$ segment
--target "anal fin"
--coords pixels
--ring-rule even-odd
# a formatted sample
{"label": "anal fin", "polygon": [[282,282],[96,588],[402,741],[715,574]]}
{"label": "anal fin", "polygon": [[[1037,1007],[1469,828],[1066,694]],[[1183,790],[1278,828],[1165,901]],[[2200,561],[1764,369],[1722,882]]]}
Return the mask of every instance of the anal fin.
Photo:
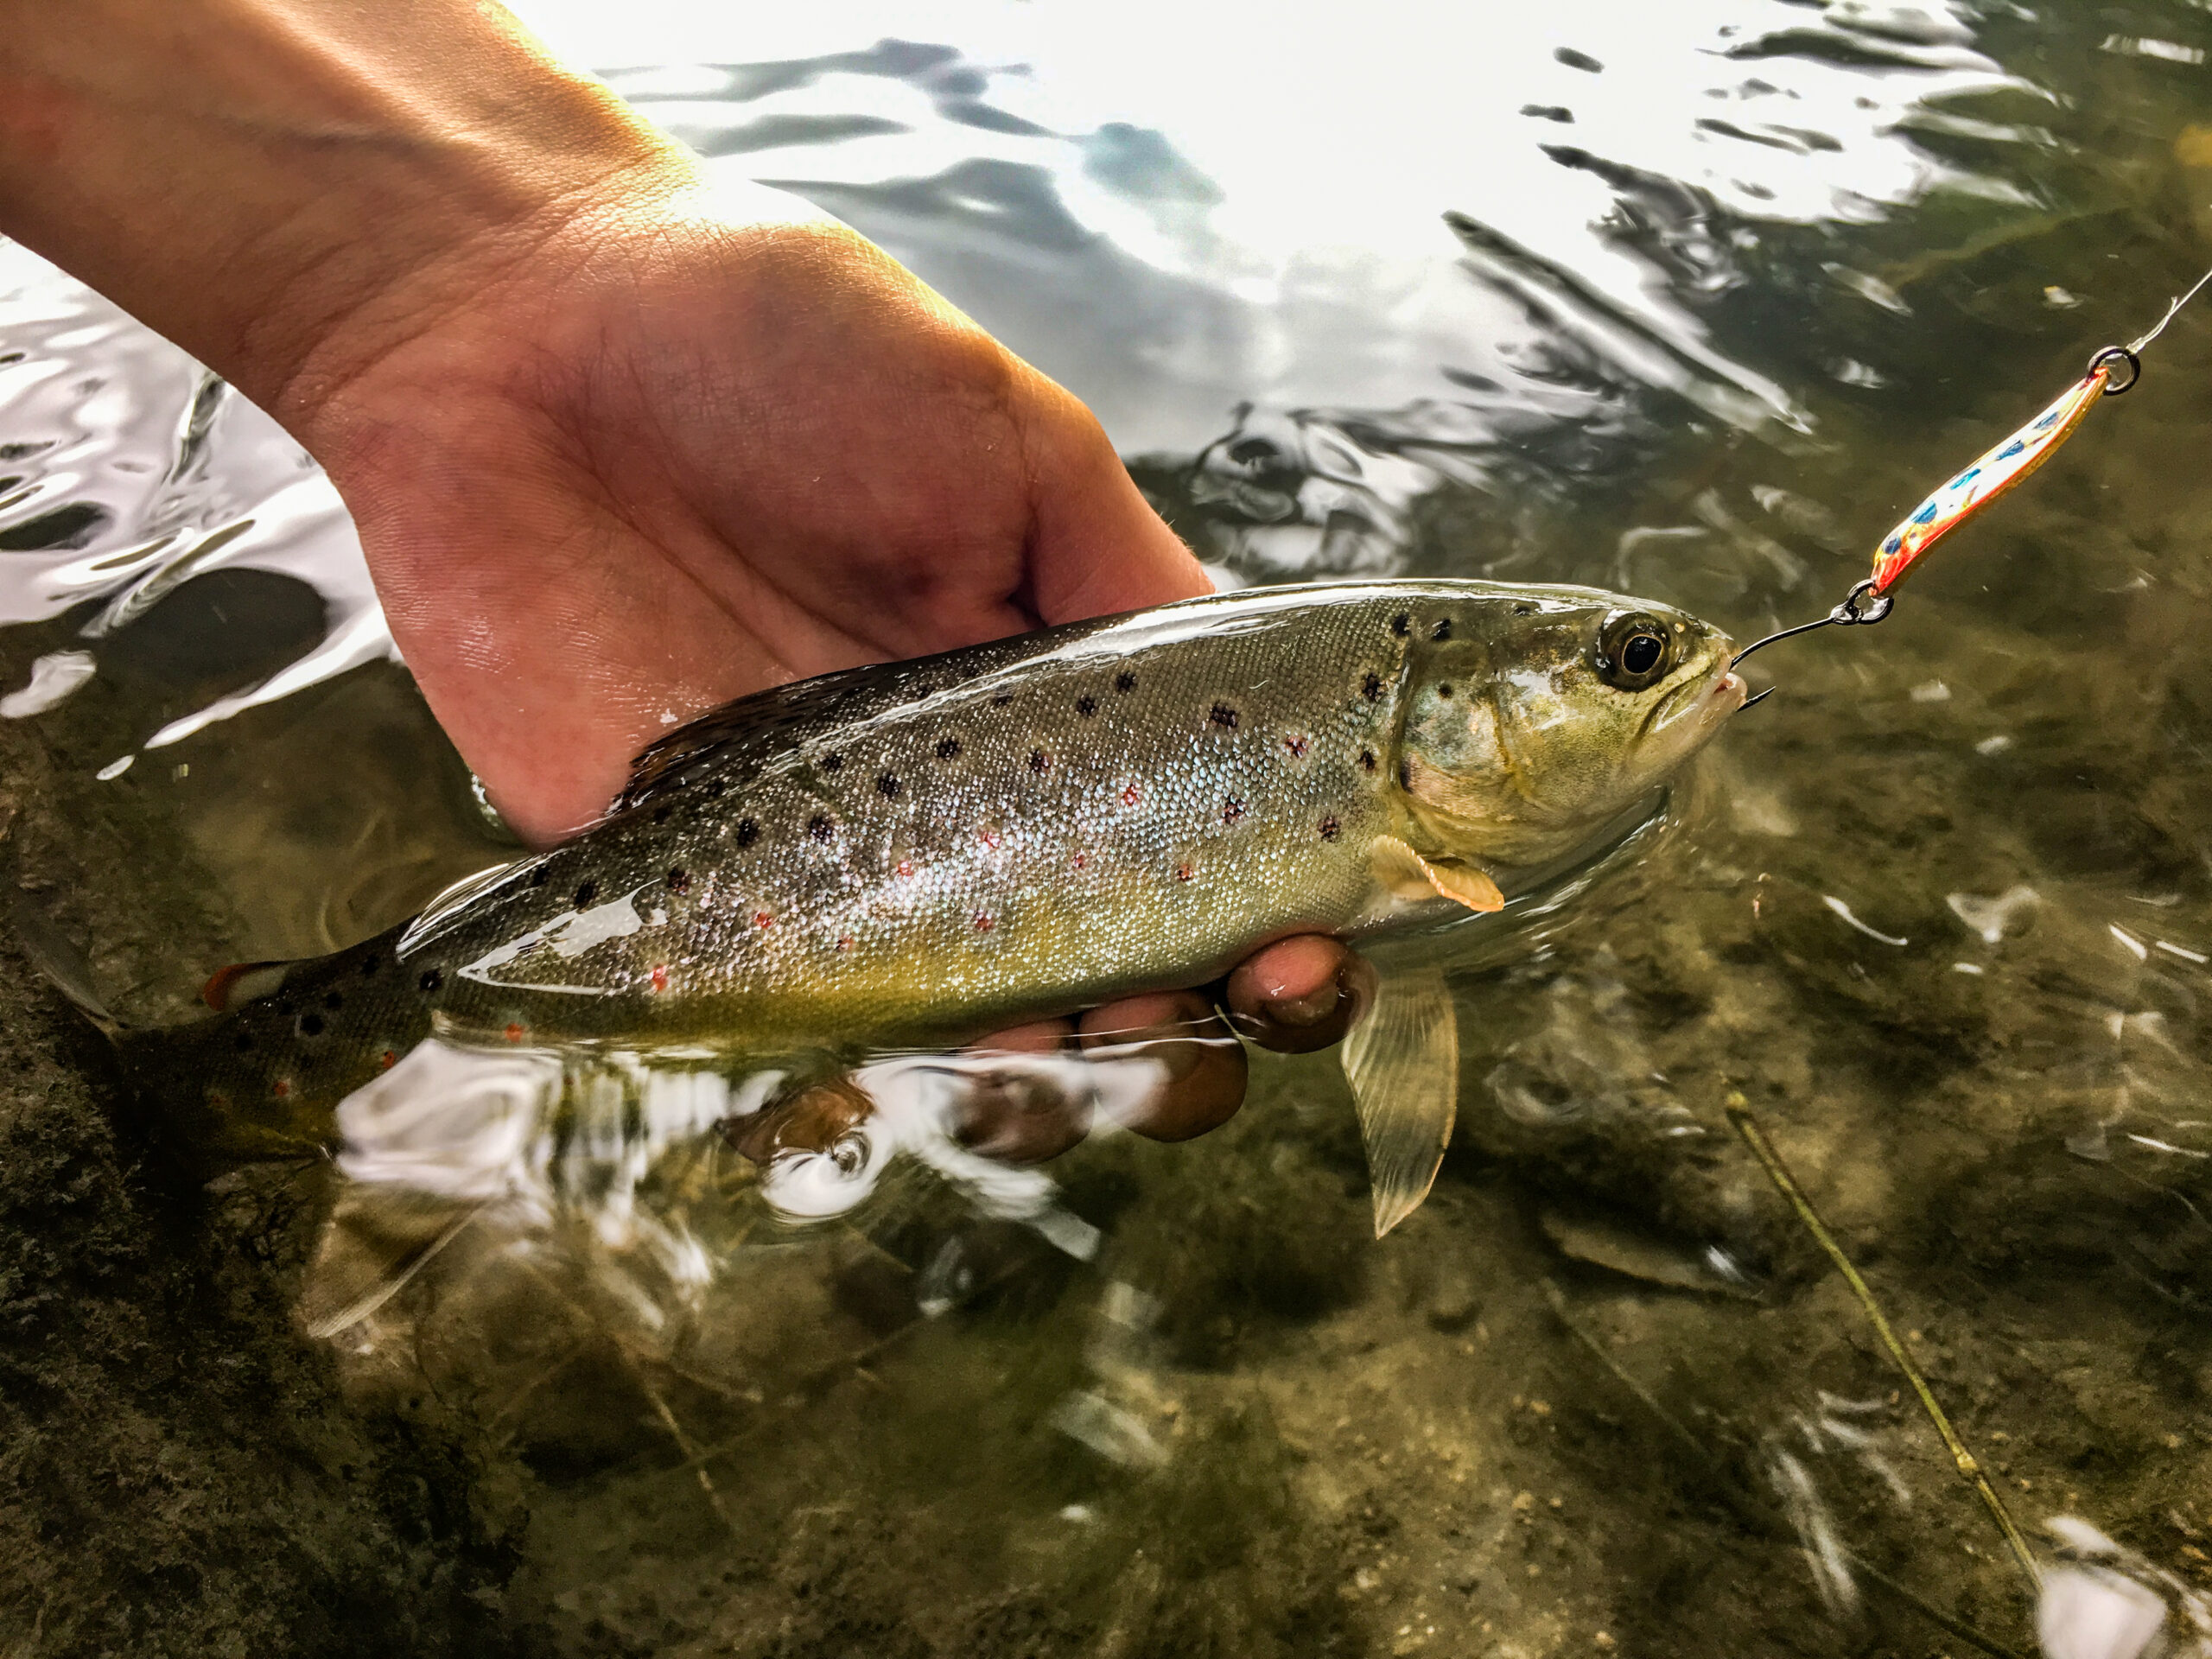
{"label": "anal fin", "polygon": [[1341,1046],[1343,1065],[1352,1091],[1370,1168],[1376,1236],[1380,1238],[1420,1206],[1434,1183],[1455,1119],[1459,1077],[1458,1027],[1452,999],[1441,971],[1433,969],[1383,973],[1373,1005]]}

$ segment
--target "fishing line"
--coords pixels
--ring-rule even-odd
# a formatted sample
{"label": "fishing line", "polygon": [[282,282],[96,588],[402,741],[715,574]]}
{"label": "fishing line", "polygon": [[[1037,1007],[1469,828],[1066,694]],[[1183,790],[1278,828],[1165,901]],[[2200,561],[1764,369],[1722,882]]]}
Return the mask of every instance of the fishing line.
{"label": "fishing line", "polygon": [[[2212,282],[2212,270],[2207,270],[2186,291],[2173,299],[2154,326],[2126,345],[2107,345],[2091,355],[2083,375],[2037,416],[1925,498],[1876,548],[1871,575],[1857,582],[1827,616],[1770,633],[1735,653],[1731,668],[1771,644],[1829,626],[1873,625],[1887,618],[1894,606],[1894,591],[1934,543],[2022,481],[2063,443],[2103,397],[2122,396],[2141,379],[2140,353],[2160,336],[2179,312]],[[1772,687],[1744,702],[1745,709],[1772,694]]]}

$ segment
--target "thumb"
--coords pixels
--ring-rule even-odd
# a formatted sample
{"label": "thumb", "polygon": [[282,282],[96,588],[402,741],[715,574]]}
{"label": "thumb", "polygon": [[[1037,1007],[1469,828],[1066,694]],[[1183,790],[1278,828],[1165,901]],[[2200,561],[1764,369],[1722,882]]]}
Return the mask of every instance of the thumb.
{"label": "thumb", "polygon": [[1024,437],[1029,454],[1033,539],[1029,553],[1029,582],[1035,611],[1046,625],[1141,608],[1211,593],[1213,587],[1195,556],[1143,498],[1096,418],[1071,393],[1038,373]]}

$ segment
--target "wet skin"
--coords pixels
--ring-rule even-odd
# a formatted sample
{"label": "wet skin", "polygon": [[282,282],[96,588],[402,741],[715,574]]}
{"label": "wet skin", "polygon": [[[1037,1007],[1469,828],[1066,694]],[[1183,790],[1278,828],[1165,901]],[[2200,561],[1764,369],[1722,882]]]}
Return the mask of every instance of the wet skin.
{"label": "wet skin", "polygon": [[[369,11],[338,0],[223,7],[193,0],[99,0],[13,42],[0,109],[0,228],[114,297],[270,410],[329,472],[353,514],[395,637],[439,721],[524,840],[547,846],[594,819],[622,782],[632,755],[672,722],[753,690],[859,663],[914,655],[1206,592],[1198,563],[1141,499],[1090,412],[863,238],[788,197],[710,186],[695,158],[595,84],[563,71],[504,13],[455,0]],[[1352,957],[1332,940],[1271,944],[1222,988],[1231,1018],[1252,1041],[1294,1050],[1335,1041],[1350,1020]],[[1234,1099],[1217,1068],[1165,1089],[1155,1127],[1179,1137],[1219,1122]],[[1085,1029],[1211,1029],[1210,998],[1111,1003],[1084,1016]]]}

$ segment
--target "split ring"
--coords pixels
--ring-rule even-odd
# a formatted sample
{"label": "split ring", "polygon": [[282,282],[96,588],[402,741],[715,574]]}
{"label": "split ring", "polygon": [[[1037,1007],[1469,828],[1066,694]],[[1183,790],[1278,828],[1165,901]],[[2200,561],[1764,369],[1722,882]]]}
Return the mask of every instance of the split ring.
{"label": "split ring", "polygon": [[2103,390],[2103,396],[2119,396],[2132,389],[2139,378],[2141,371],[2139,358],[2135,352],[2124,346],[2112,345],[2102,348],[2090,359],[2086,372],[2092,374],[2117,362],[2125,362],[2129,372],[2126,379],[2115,381],[2109,377]]}

